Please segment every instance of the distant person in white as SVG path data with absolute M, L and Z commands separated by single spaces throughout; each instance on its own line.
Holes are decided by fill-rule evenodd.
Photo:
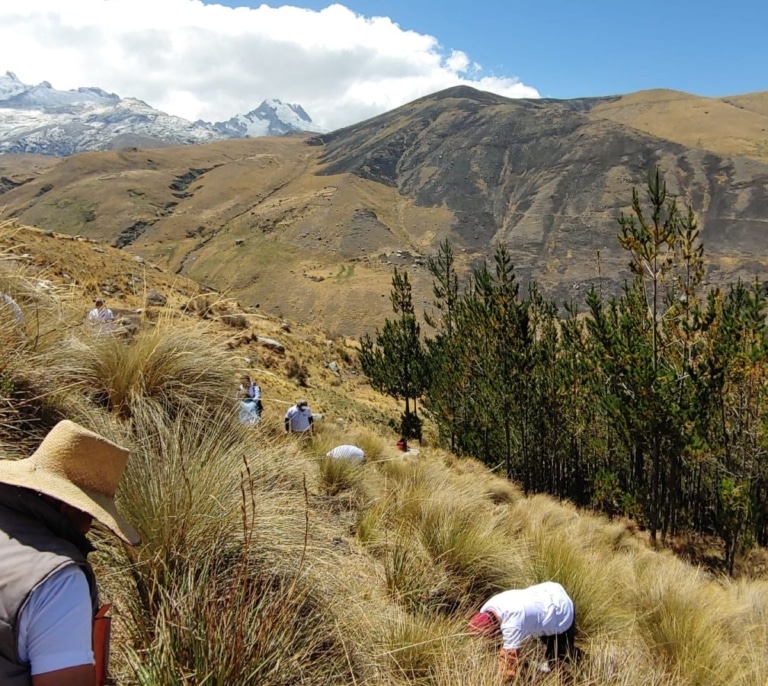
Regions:
M 112 310 L 106 307 L 104 299 L 98 296 L 94 301 L 94 308 L 89 311 L 87 317 L 87 323 L 100 332 L 106 333 L 110 331 L 115 318 Z
M 249 375 L 244 375 L 241 379 L 239 390 L 240 395 L 242 399 L 261 400 L 261 388 L 252 379 Z
M 254 425 L 260 422 L 263 409 L 260 387 L 253 381 L 249 375 L 243 375 L 238 391 L 239 397 L 239 420 L 241 424 Z
M 340 445 L 334 448 L 326 454 L 326 457 L 337 459 L 346 459 L 357 462 L 363 462 L 365 458 L 365 454 L 364 451 L 356 446 L 344 444 L 346 445 Z
M 501 634 L 503 645 L 499 658 L 501 670 L 506 678 L 517 677 L 517 666 L 520 648 L 528 638 L 538 637 L 546 644 L 546 662 L 537 666 L 542 671 L 550 671 L 549 660 L 576 657 L 575 638 L 575 610 L 573 602 L 561 585 L 554 582 L 546 582 L 523 589 L 508 590 L 492 596 L 471 619 L 468 627 L 470 632 L 491 638 Z
M 0 293 L 0 307 L 10 309 L 17 324 L 23 324 L 24 319 L 22 311 L 16 301 L 9 295 L 4 293 Z
M 306 399 L 299 399 L 295 405 L 290 407 L 286 413 L 284 422 L 285 424 L 285 431 L 288 433 L 304 433 L 310 431 L 313 423 L 313 417 Z

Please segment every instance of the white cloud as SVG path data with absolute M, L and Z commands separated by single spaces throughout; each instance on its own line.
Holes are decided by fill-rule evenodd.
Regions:
M 332 129 L 370 117 L 424 95 L 455 85 L 468 85 L 512 97 L 539 97 L 538 92 L 513 77 L 489 76 L 461 50 L 445 51 L 434 37 L 404 30 L 387 17 L 365 18 L 336 3 L 318 12 L 292 7 L 231 8 L 192 0 L 28 0 L 0 3 L 0 72 L 11 70 L 26 84 L 46 80 L 61 89 L 95 85 L 125 97 L 140 97 L 155 108 L 190 119 L 222 120 L 254 108 L 266 97 L 301 104 L 317 124 Z

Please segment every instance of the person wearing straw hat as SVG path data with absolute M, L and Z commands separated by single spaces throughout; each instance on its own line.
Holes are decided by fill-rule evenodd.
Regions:
M 500 670 L 504 678 L 511 679 L 517 677 L 520 649 L 526 640 L 533 637 L 539 637 L 546 645 L 545 661 L 536 665 L 539 671 L 550 672 L 550 660 L 577 657 L 578 651 L 575 646 L 575 610 L 573 602 L 561 585 L 555 582 L 545 582 L 523 589 L 515 589 L 502 592 L 491 597 L 471 619 L 468 628 L 471 633 L 489 638 L 501 636 L 503 645 L 499 657 Z
M 85 535 L 95 519 L 128 544 L 135 545 L 140 541 L 137 531 L 118 513 L 114 497 L 128 458 L 128 450 L 66 419 L 58 423 L 48 434 L 31 457 L 19 460 L 0 460 L 0 684 L 7 686 L 88 686 L 106 683 L 106 660 L 108 653 L 108 618 L 99 606 L 95 575 L 86 558 L 93 548 Z

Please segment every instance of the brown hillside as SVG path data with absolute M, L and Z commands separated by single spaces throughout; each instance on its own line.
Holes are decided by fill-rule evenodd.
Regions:
M 2 174 L 20 183 L 2 189 L 3 217 L 63 233 L 86 236 L 139 254 L 172 273 L 183 274 L 270 314 L 323 327 L 331 336 L 369 331 L 389 314 L 389 284 L 393 264 L 409 268 L 420 307 L 431 298 L 424 259 L 446 237 L 452 241 L 465 267 L 489 255 L 495 240 L 508 242 L 523 282 L 533 275 L 549 294 L 561 300 L 578 297 L 602 275 L 604 289 L 617 289 L 626 274 L 626 259 L 618 247 L 616 218 L 628 206 L 632 187 L 643 185 L 646 172 L 657 164 L 667 176 L 671 190 L 693 204 L 700 220 L 713 283 L 767 273 L 768 163 L 743 155 L 727 155 L 645 133 L 637 126 L 638 112 L 659 112 L 658 101 L 706 131 L 711 121 L 726 121 L 726 113 L 758 120 L 760 115 L 717 100 L 705 116 L 699 98 L 670 93 L 567 101 L 512 100 L 466 88 L 455 88 L 427 97 L 365 122 L 321 137 L 258 138 L 195 146 L 80 154 L 46 165 L 29 159 L 0 159 Z M 736 144 L 723 133 L 721 149 Z
M 38 280 L 37 288 L 53 289 L 62 294 L 68 313 L 70 332 L 82 335 L 87 312 L 95 295 L 102 295 L 128 333 L 136 329 L 144 329 L 161 320 L 186 325 L 199 321 L 208 327 L 211 341 L 227 349 L 236 368 L 255 377 L 262 387 L 268 416 L 278 423 L 288 406 L 300 396 L 308 398 L 315 413 L 332 421 L 384 423 L 386 419 L 397 417 L 400 404 L 373 391 L 359 371 L 355 362 L 354 342 L 327 338 L 321 331 L 293 323 L 289 325 L 281 319 L 210 292 L 186 277 L 168 273 L 156 264 L 139 260 L 129 253 L 86 239 L 23 227 L 14 227 L 0 223 L 0 277 L 9 266 L 17 264 Z M 147 296 L 152 290 L 168 298 L 164 305 L 148 303 Z M 27 313 L 34 307 L 21 302 Z M 236 386 L 233 378 L 233 399 Z
M 768 117 L 768 90 L 759 92 L 741 95 L 729 96 L 720 99 L 737 107 Z
M 739 98 L 707 98 L 669 90 L 650 90 L 623 96 L 613 101 L 599 104 L 591 110 L 592 116 L 605 118 L 692 148 L 701 148 L 725 156 L 748 156 L 768 162 L 768 100 L 765 95 L 744 96 L 744 104 L 740 103 Z

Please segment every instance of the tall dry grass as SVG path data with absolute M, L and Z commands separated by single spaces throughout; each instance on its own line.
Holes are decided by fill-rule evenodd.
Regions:
M 120 507 L 143 535 L 142 546 L 129 550 L 98 530 L 95 563 L 104 599 L 114 602 L 113 675 L 119 684 L 262 684 L 486 686 L 500 683 L 495 667 L 499 644 L 467 635 L 465 622 L 492 592 L 552 579 L 562 582 L 574 599 L 577 613 L 577 642 L 585 658 L 544 675 L 530 666 L 542 657 L 539 643 L 526 644 L 518 684 L 550 686 L 763 686 L 768 677 L 768 582 L 717 579 L 666 554 L 651 551 L 631 529 L 542 496 L 524 497 L 519 488 L 475 463 L 426 447 L 416 456 L 396 452 L 393 439 L 372 426 L 319 425 L 311 438 L 298 441 L 284 435 L 279 411 L 254 428 L 239 425 L 232 390 L 236 371 L 226 349 L 208 329 L 161 320 L 129 340 L 81 336 L 71 308 L 58 295 L 42 296 L 35 278 L 15 264 L 19 272 L 0 271 L 0 285 L 17 295 L 22 308 L 35 297 L 51 330 L 10 327 L 0 318 L 0 372 L 30 400 L 25 412 L 0 383 L 0 398 L 13 420 L 14 451 L 21 452 L 19 422 L 27 422 L 34 437 L 55 417 L 68 416 L 131 448 L 131 458 L 118 495 Z M 344 442 L 361 446 L 368 457 L 363 465 L 324 460 L 325 452 Z M 33 292 L 24 296 L 25 278 Z
M 123 427 L 121 441 L 132 443 L 133 453 L 120 490 L 120 505 L 142 533 L 142 546 L 135 551 L 111 545 L 111 555 L 101 563 L 114 582 L 110 592 L 119 598 L 122 678 L 142 684 L 189 683 L 245 684 L 346 683 L 352 679 L 349 656 L 338 631 L 334 605 L 322 596 L 326 572 L 311 563 L 322 547 L 309 527 L 309 497 L 293 446 L 258 445 L 251 428 L 238 425 L 230 413 L 182 412 L 172 420 L 153 403 L 133 405 L 130 427 Z
M 27 452 L 63 414 L 67 408 L 59 408 L 51 392 L 51 384 L 39 356 L 44 352 L 59 349 L 60 341 L 69 333 L 72 291 L 45 278 L 45 272 L 33 271 L 14 249 L 0 249 L 0 295 L 8 295 L 20 310 L 21 322 L 13 306 L 0 299 L 0 441 L 5 444 L 7 453 Z M 10 222 L 0 223 L 0 243 L 4 243 L 18 232 Z
M 129 422 L 94 406 L 79 420 L 133 447 L 129 469 L 120 492 L 120 505 L 144 535 L 143 547 L 132 553 L 108 539 L 101 541 L 98 571 L 105 593 L 116 602 L 116 675 L 120 683 L 159 684 L 418 684 L 482 686 L 497 684 L 496 645 L 466 635 L 465 621 L 490 592 L 552 578 L 561 581 L 576 600 L 579 644 L 586 656 L 578 665 L 562 667 L 545 676 L 529 667 L 542 657 L 536 641 L 526 646 L 519 684 L 652 686 L 762 684 L 767 676 L 765 652 L 768 591 L 758 582 L 722 583 L 668 556 L 628 543 L 626 530 L 541 497 L 498 502 L 490 489 L 475 489 L 465 473 L 453 474 L 440 455 L 423 454 L 417 461 L 390 452 L 359 468 L 355 488 L 368 496 L 350 501 L 359 523 L 367 518 L 372 535 L 350 537 L 332 524 L 338 512 L 328 505 L 344 493 L 330 494 L 312 441 L 298 442 L 235 424 L 233 412 L 184 409 L 171 419 L 156 402 L 134 403 Z
M 235 366 L 230 354 L 223 346 L 213 344 L 204 325 L 182 325 L 169 320 L 162 320 L 152 327 L 143 329 L 133 339 L 114 335 L 99 335 L 85 330 L 81 336 L 68 338 L 43 361 L 57 387 L 83 395 L 92 402 L 124 418 L 130 418 L 134 403 L 155 403 L 170 414 L 182 408 L 214 406 L 226 400 L 232 401 Z

